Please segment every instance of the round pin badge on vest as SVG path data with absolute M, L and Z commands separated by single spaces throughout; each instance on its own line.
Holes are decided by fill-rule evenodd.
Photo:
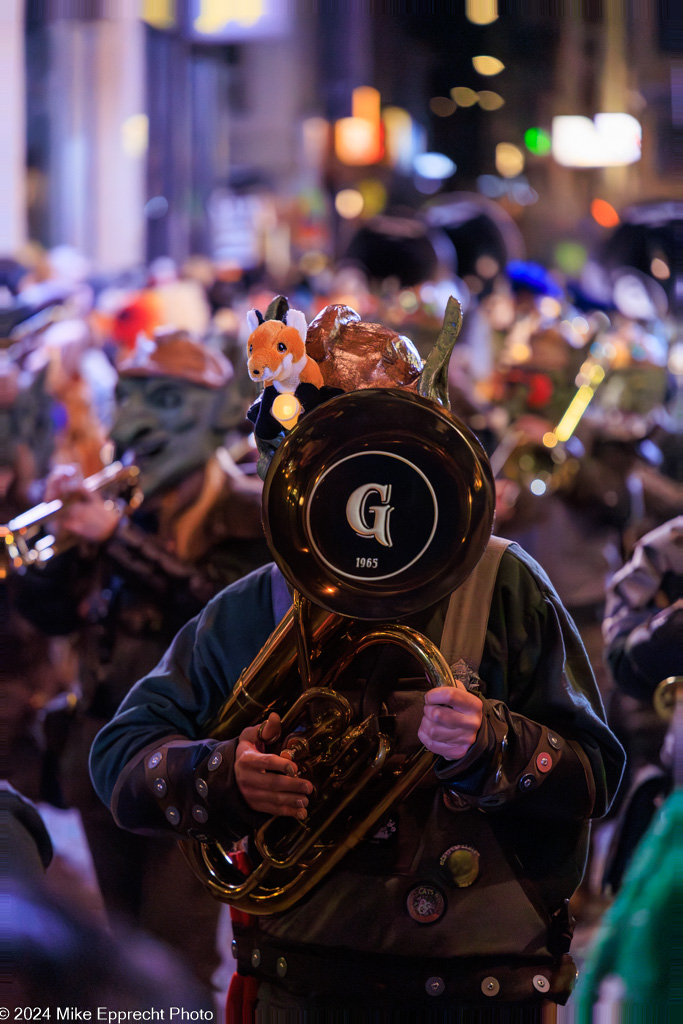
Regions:
M 465 845 L 455 845 L 446 850 L 440 857 L 440 865 L 448 871 L 450 880 L 459 888 L 469 887 L 477 879 L 480 869 L 480 853 L 475 849 Z
M 406 899 L 406 906 L 409 916 L 419 924 L 431 924 L 438 920 L 444 915 L 446 907 L 446 900 L 444 894 L 435 886 L 431 884 L 420 884 L 409 890 Z

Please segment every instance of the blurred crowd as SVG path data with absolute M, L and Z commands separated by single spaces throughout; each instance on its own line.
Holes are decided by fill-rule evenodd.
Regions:
M 107 280 L 95 274 L 81 255 L 64 246 L 47 252 L 36 246 L 0 262 L 0 491 L 3 711 L 8 753 L 5 776 L 21 826 L 49 862 L 30 804 L 78 811 L 109 924 L 117 933 L 132 928 L 172 946 L 191 976 L 209 989 L 221 959 L 219 909 L 184 864 L 176 845 L 120 831 L 91 789 L 87 763 L 89 744 L 135 681 L 156 664 L 179 628 L 225 585 L 271 559 L 260 519 L 261 483 L 247 410 L 259 394 L 246 369 L 247 310 L 265 309 L 279 292 L 310 321 L 329 304 L 343 306 L 404 336 L 424 359 L 437 339 L 449 295 L 458 298 L 466 316 L 448 371 L 452 409 L 480 439 L 492 461 L 497 491 L 496 533 L 518 541 L 546 570 L 579 629 L 591 659 L 612 727 L 628 752 L 628 772 L 612 816 L 610 851 L 597 846 L 575 909 L 579 917 L 604 908 L 619 888 L 625 864 L 671 785 L 666 722 L 652 702 L 660 680 L 676 675 L 674 633 L 681 613 L 681 383 L 683 350 L 674 292 L 652 276 L 636 247 L 596 251 L 576 279 L 528 260 L 515 233 L 482 203 L 468 199 L 435 205 L 420 217 L 402 211 L 375 219 L 359 230 L 339 262 L 283 282 L 196 256 L 179 265 L 167 257 Z M 40 856 L 32 870 L 20 844 L 8 863 L 15 896 L 29 915 L 57 913 L 49 902 L 36 909 L 32 885 L 43 885 Z

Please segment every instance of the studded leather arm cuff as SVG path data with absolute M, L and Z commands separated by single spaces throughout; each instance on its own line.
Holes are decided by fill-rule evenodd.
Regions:
M 252 810 L 242 797 L 234 777 L 234 760 L 236 740 L 221 742 L 214 740 L 191 741 L 183 737 L 168 737 L 146 749 L 128 764 L 120 775 L 113 793 L 111 807 L 115 820 L 120 827 L 146 835 L 181 838 L 208 839 L 221 838 L 235 840 L 245 835 L 264 820 L 264 816 Z
M 478 807 L 486 810 L 495 809 L 515 800 L 523 799 L 530 810 L 532 800 L 534 812 L 552 817 L 579 819 L 590 816 L 595 800 L 595 786 L 589 762 L 579 743 L 563 738 L 556 731 L 510 711 L 503 702 L 484 700 L 484 720 L 487 728 L 482 724 L 476 746 L 482 736 L 482 746 L 475 759 L 471 759 L 472 750 L 463 761 L 451 762 L 441 758 L 434 769 L 437 777 L 447 785 L 447 802 L 455 809 Z

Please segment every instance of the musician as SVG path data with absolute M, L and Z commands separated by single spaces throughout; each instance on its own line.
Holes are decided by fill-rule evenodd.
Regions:
M 214 934 L 218 907 L 187 872 L 174 844 L 149 844 L 118 830 L 93 791 L 87 772 L 87 755 L 95 734 L 110 718 L 138 676 L 154 667 L 178 629 L 224 586 L 267 560 L 269 556 L 260 521 L 261 480 L 241 470 L 225 445 L 227 437 L 243 448 L 243 408 L 232 387 L 233 367 L 220 353 L 183 332 L 170 330 L 146 340 L 118 364 L 117 411 L 110 435 L 118 456 L 131 459 L 139 469 L 141 505 L 127 512 L 106 494 L 87 491 L 74 467 L 57 466 L 48 481 L 46 498 L 66 501 L 62 513 L 49 523 L 56 533 L 58 553 L 42 569 L 30 571 L 19 580 L 18 606 L 45 634 L 71 637 L 77 661 L 73 700 L 47 717 L 48 756 L 58 760 L 61 802 L 81 813 L 105 903 L 112 917 L 146 928 L 180 948 L 205 982 L 218 962 Z M 187 928 L 193 914 L 196 926 Z
M 569 953 L 572 929 L 567 903 L 582 877 L 591 818 L 606 813 L 623 769 L 623 752 L 607 726 L 594 678 L 577 632 L 543 570 L 517 545 L 487 540 L 472 576 L 452 593 L 434 588 L 416 611 L 406 610 L 398 618 L 440 647 L 454 667 L 455 686 L 429 685 L 404 649 L 383 643 L 369 648 L 356 657 L 333 684 L 359 714 L 392 737 L 391 762 L 398 766 L 422 744 L 436 755 L 433 769 L 407 797 L 381 816 L 367 836 L 301 898 L 274 914 L 236 913 L 233 925 L 242 996 L 255 992 L 257 1021 L 279 1020 L 278 1012 L 329 1011 L 355 1011 L 354 1020 L 385 1010 L 395 1019 L 538 1020 L 546 1001 L 566 1002 L 577 972 Z M 230 740 L 210 737 L 210 723 L 291 603 L 288 568 L 281 563 L 262 567 L 222 591 L 180 631 L 157 667 L 139 681 L 92 746 L 91 771 L 95 787 L 121 827 L 148 836 L 172 836 L 189 845 L 219 840 L 239 845 L 242 865 L 256 856 L 250 836 L 269 816 L 305 824 L 327 784 L 322 772 L 307 778 L 288 747 L 280 749 L 281 713 L 258 716 Z M 342 368 L 347 392 L 303 416 L 287 443 L 303 435 L 300 463 L 325 436 L 345 423 L 344 404 L 354 400 L 350 421 L 361 433 L 370 402 L 382 402 L 376 413 L 401 432 L 406 414 L 438 418 L 433 397 L 400 398 L 414 381 L 412 364 L 399 360 L 382 335 L 372 357 L 360 345 L 361 328 L 346 317 L 347 336 L 331 329 L 321 367 L 326 385 L 342 385 L 329 366 Z M 390 392 L 362 391 L 389 349 L 392 378 Z M 472 626 L 463 630 L 464 616 L 451 613 L 467 592 Z M 269 529 L 287 543 L 274 508 Z M 481 644 L 480 657 L 462 656 L 474 639 Z M 444 515 L 440 528 L 457 534 L 458 524 Z M 473 483 L 468 495 L 477 503 L 484 489 Z

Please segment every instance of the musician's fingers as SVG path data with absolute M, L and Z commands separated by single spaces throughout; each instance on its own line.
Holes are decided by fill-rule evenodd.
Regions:
M 249 769 L 264 773 L 267 772 L 280 773 L 287 776 L 298 776 L 298 766 L 288 757 L 262 752 L 253 746 L 240 751 L 239 757 L 243 768 L 249 767 Z
M 467 690 L 461 682 L 456 679 L 456 687 L 439 687 L 433 688 L 425 692 L 425 703 L 427 706 L 432 705 L 444 705 L 456 708 L 460 708 L 470 706 L 473 700 L 478 702 L 478 698 Z
M 268 773 L 247 771 L 239 781 L 241 791 L 244 798 L 253 809 L 266 813 L 293 816 L 303 820 L 307 815 L 308 797 L 314 787 L 307 781 Z
M 483 712 L 481 701 L 474 697 L 473 702 L 458 708 L 445 705 L 424 705 L 423 718 L 437 725 L 442 725 L 454 729 L 471 720 L 480 720 Z
M 465 756 L 476 739 L 476 730 L 460 735 L 450 733 L 447 739 L 437 738 L 424 720 L 418 731 L 418 737 L 423 745 L 433 753 L 450 760 L 458 760 Z
M 279 715 L 275 712 L 271 712 L 266 720 L 257 725 L 245 728 L 240 735 L 240 741 L 246 741 L 259 746 L 259 749 L 263 750 L 266 744 L 273 742 L 280 736 L 281 728 L 281 720 Z
M 254 789 L 261 791 L 287 792 L 295 795 L 308 796 L 314 790 L 311 782 L 303 778 L 286 776 L 278 773 L 255 770 L 248 765 L 240 767 L 241 778 L 246 781 Z
M 44 500 L 49 501 L 70 497 L 83 491 L 83 476 L 80 467 L 75 464 L 59 464 L 51 470 L 46 480 Z
M 304 798 L 289 801 L 284 795 L 255 793 L 250 795 L 244 794 L 245 799 L 251 808 L 264 814 L 277 814 L 284 817 L 296 818 L 300 821 L 304 821 L 308 816 L 308 812 L 303 804 Z

